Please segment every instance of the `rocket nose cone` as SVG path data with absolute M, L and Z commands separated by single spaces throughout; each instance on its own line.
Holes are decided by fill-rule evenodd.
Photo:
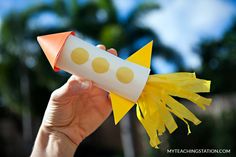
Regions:
M 49 62 L 54 70 L 57 70 L 56 65 L 57 60 L 64 45 L 66 40 L 69 36 L 70 35 L 75 35 L 75 33 L 71 31 L 69 32 L 67 32 L 52 34 L 40 36 L 37 37 L 37 40 L 40 46 L 44 52 Z

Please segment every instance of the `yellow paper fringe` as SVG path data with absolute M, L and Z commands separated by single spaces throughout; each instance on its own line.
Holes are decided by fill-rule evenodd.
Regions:
M 198 118 L 183 105 L 172 97 L 170 96 L 174 96 L 187 99 L 198 105 L 201 109 L 205 110 L 205 106 L 209 106 L 212 100 L 208 98 L 205 98 L 196 93 L 210 92 L 210 81 L 199 79 L 196 78 L 195 73 L 189 73 L 181 72 L 183 73 L 162 74 L 154 75 L 150 75 L 148 79 L 147 83 L 137 103 L 136 110 L 137 116 L 139 120 L 142 124 L 150 138 L 150 146 L 157 148 L 160 143 L 158 136 L 163 134 L 167 129 L 170 134 L 178 128 L 177 124 L 171 114 L 177 115 L 176 116 L 186 123 L 188 130 L 188 134 L 191 133 L 189 125 L 187 120 L 197 125 L 202 122 Z

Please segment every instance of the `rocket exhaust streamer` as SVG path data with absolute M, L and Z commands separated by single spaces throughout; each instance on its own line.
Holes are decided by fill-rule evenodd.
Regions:
M 210 81 L 196 78 L 195 73 L 179 72 L 180 73 L 163 74 L 149 75 L 150 71 L 150 67 L 152 47 L 152 41 L 147 44 L 142 48 L 125 60 L 108 53 L 76 37 L 74 32 L 65 32 L 50 35 L 40 36 L 37 39 L 46 56 L 54 70 L 61 69 L 75 75 L 79 75 L 91 80 L 96 83 L 96 85 L 110 93 L 111 100 L 115 124 L 119 122 L 132 107 L 136 104 L 136 113 L 139 120 L 145 129 L 150 139 L 150 146 L 157 148 L 160 143 L 158 136 L 163 134 L 167 129 L 170 134 L 178 128 L 178 127 L 172 115 L 174 115 L 186 123 L 189 135 L 190 132 L 189 121 L 197 125 L 202 122 L 182 104 L 172 97 L 172 96 L 186 99 L 191 101 L 204 110 L 206 106 L 211 105 L 211 99 L 202 97 L 198 93 L 210 92 Z

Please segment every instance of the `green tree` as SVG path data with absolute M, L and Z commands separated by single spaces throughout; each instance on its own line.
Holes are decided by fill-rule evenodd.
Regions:
M 212 91 L 215 93 L 236 92 L 236 82 L 235 84 L 236 76 L 235 70 L 236 68 L 236 22 L 234 22 L 234 23 L 230 30 L 225 33 L 222 39 L 215 41 L 204 41 L 201 45 L 201 47 L 199 53 L 200 54 L 202 59 L 202 63 L 201 74 L 203 78 L 206 78 L 212 80 Z

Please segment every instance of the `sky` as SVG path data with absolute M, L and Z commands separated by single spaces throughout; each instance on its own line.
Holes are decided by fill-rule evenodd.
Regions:
M 155 2 L 161 5 L 161 9 L 150 13 L 140 18 L 139 24 L 144 26 L 149 27 L 159 36 L 162 42 L 166 45 L 171 47 L 176 50 L 181 54 L 184 59 L 184 63 L 186 67 L 193 69 L 198 69 L 201 65 L 201 60 L 193 48 L 197 48 L 197 47 L 203 39 L 217 40 L 221 38 L 226 30 L 229 29 L 232 23 L 232 19 L 236 16 L 236 0 L 149 0 Z M 8 0 L 0 2 L 0 25 L 1 23 L 1 18 L 12 10 L 16 11 L 20 11 L 30 6 L 39 4 L 40 3 L 50 3 L 54 0 L 39 0 L 35 1 L 29 0 Z M 121 19 L 125 19 L 130 12 L 136 7 L 136 5 L 143 2 L 142 0 L 112 0 L 115 4 Z M 153 58 L 153 65 L 159 73 L 165 73 L 172 72 L 176 70 L 175 66 L 163 58 Z
M 199 68 L 201 64 L 201 60 L 193 48 L 197 48 L 203 38 L 204 39 L 217 40 L 221 38 L 226 30 L 229 29 L 232 24 L 232 20 L 236 14 L 236 1 L 218 0 L 159 0 L 161 7 L 160 11 L 155 11 L 142 18 L 146 19 L 144 22 L 147 26 L 152 28 L 159 36 L 162 42 L 167 45 L 175 49 L 184 57 L 185 65 L 190 68 L 195 69 Z M 170 72 L 175 69 L 169 67 L 169 69 L 160 72 Z M 164 63 L 156 63 L 159 65 L 165 63 L 160 57 L 159 61 Z M 157 68 L 160 69 L 161 65 Z
M 183 58 L 185 67 L 191 69 L 198 69 L 201 65 L 201 60 L 196 52 L 194 52 L 200 43 L 203 39 L 214 40 L 219 40 L 230 27 L 236 15 L 236 0 L 157 0 L 152 2 L 156 2 L 161 5 L 161 10 L 154 11 L 140 18 L 140 24 L 149 27 L 159 36 L 161 40 L 165 45 L 169 46 L 178 51 Z M 174 72 L 176 69 L 174 64 L 170 63 L 164 59 L 159 57 L 157 57 L 152 60 L 153 65 L 157 70 L 158 72 L 163 73 Z M 130 1 L 123 0 L 117 1 L 113 0 L 121 13 L 121 17 L 125 18 L 128 13 L 133 9 L 138 2 L 135 0 L 128 0 Z M 139 0 L 138 3 L 143 2 Z

